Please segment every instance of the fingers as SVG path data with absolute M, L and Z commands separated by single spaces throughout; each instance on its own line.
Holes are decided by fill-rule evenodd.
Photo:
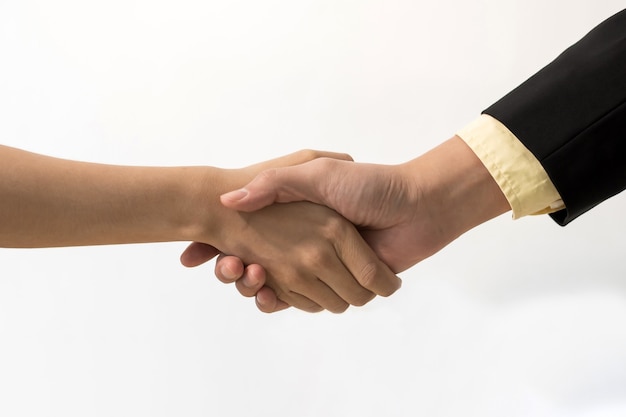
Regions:
M 243 262 L 237 256 L 229 256 L 221 254 L 217 258 L 214 271 L 217 278 L 224 283 L 232 283 L 243 277 L 245 269 Z
M 302 292 L 313 294 L 313 298 L 320 298 L 320 302 L 313 301 L 312 299 L 297 292 L 290 291 L 282 295 L 290 302 L 279 299 L 274 290 L 264 285 L 266 281 L 266 272 L 260 265 L 252 264 L 244 268 L 240 259 L 233 256 L 220 256 L 216 265 L 216 275 L 221 282 L 228 283 L 235 282 L 236 287 L 240 294 L 246 297 L 256 297 L 257 305 L 260 310 L 268 313 L 285 309 L 290 306 L 309 312 L 317 312 L 327 309 L 334 312 L 343 312 L 349 305 L 339 297 L 323 283 L 319 282 L 310 290 L 303 288 Z
M 320 159 L 310 163 L 282 168 L 274 168 L 266 170 L 257 175 L 250 183 L 238 190 L 223 194 L 220 198 L 223 205 L 236 210 L 249 212 L 257 210 L 276 202 L 289 202 L 306 200 L 311 202 L 323 204 L 323 199 L 318 190 L 319 183 L 327 178 L 320 171 Z
M 244 267 L 243 262 L 238 258 L 234 256 L 230 256 L 220 255 L 216 261 L 215 272 L 218 279 L 225 283 L 230 283 L 235 282 L 236 287 L 240 294 L 246 297 L 256 297 L 256 305 L 259 310 L 266 313 L 271 313 L 283 310 L 289 308 L 289 304 L 279 299 L 271 288 L 264 286 L 266 279 L 266 274 L 264 269 L 261 265 L 254 264 Z
M 279 311 L 286 309 L 290 307 L 290 305 L 281 300 L 278 299 L 275 293 L 271 288 L 267 287 L 263 287 L 256 293 L 256 304 L 258 309 L 263 312 L 267 313 L 271 313 Z
M 388 296 L 392 294 L 401 287 L 402 280 L 395 275 L 387 265 L 381 261 L 371 248 L 362 238 L 353 226 L 349 225 L 352 230 L 347 233 L 340 232 L 335 231 L 330 233 L 336 237 L 331 241 L 338 242 L 334 244 L 337 255 L 343 262 L 345 266 L 362 287 L 378 295 L 384 296 Z
M 308 312 L 318 312 L 325 309 L 335 313 L 341 313 L 349 307 L 349 303 L 357 305 L 361 305 L 370 300 L 374 295 L 358 285 L 339 260 L 334 256 L 335 264 L 331 265 L 325 261 L 326 269 L 335 271 L 336 275 L 334 281 L 340 282 L 340 286 L 345 288 L 343 297 L 338 295 L 336 288 L 330 288 L 322 279 L 307 279 L 295 273 L 288 278 L 282 280 L 283 286 L 279 297 L 274 290 L 265 285 L 267 278 L 265 269 L 260 265 L 252 264 L 244 268 L 242 261 L 238 257 L 220 255 L 216 261 L 215 273 L 219 280 L 225 283 L 235 282 L 236 287 L 240 294 L 246 297 L 252 297 L 257 296 L 257 304 L 262 312 L 271 312 L 281 310 L 290 305 Z M 346 281 L 352 285 L 342 285 L 342 281 Z M 263 287 L 260 298 L 258 294 Z
M 335 288 L 331 289 L 323 282 L 319 280 L 313 281 L 313 285 L 306 286 L 307 280 L 300 280 L 294 277 L 293 281 L 300 283 L 292 287 L 298 287 L 298 292 L 294 291 L 280 295 L 289 302 L 279 299 L 273 289 L 265 285 L 266 281 L 266 272 L 262 266 L 255 264 L 250 265 L 244 268 L 242 263 L 237 257 L 221 255 L 217 260 L 215 273 L 219 280 L 225 283 L 230 283 L 234 282 L 239 293 L 247 298 L 256 296 L 257 306 L 261 311 L 269 313 L 285 309 L 290 306 L 309 312 L 318 312 L 325 309 L 335 313 L 342 313 L 351 305 L 362 305 L 373 298 L 374 294 L 360 287 L 349 273 L 344 279 L 352 284 L 352 286 L 344 286 L 343 296 L 339 296 Z M 343 265 L 336 265 L 335 269 L 344 269 Z M 335 281 L 343 281 L 336 277 Z
M 280 287 L 273 288 L 277 298 L 298 309 L 309 312 L 318 312 L 323 310 L 327 310 L 333 313 L 342 313 L 351 305 L 338 295 L 334 288 L 329 287 L 323 280 L 317 278 L 311 279 L 304 277 L 296 276 L 292 276 L 289 280 L 283 279 Z M 289 288 L 285 292 L 284 288 Z
M 253 264 L 246 267 L 242 277 L 236 281 L 235 285 L 240 294 L 246 297 L 254 297 L 261 288 L 265 285 L 266 279 L 266 274 L 265 270 L 261 265 Z
M 299 309 L 310 311 L 313 307 L 312 302 L 334 313 L 344 312 L 350 305 L 362 306 L 374 298 L 375 294 L 390 295 L 399 287 L 400 280 L 377 257 L 361 237 L 355 227 L 340 216 L 326 208 L 305 203 L 297 203 L 293 205 L 272 206 L 272 210 L 284 214 L 297 214 L 295 223 L 289 228 L 288 216 L 282 216 L 282 224 L 286 231 L 301 227 L 310 232 L 305 238 L 286 241 L 293 242 L 289 247 L 282 241 L 275 246 L 287 247 L 286 255 L 278 255 L 282 261 L 280 265 L 269 269 L 268 286 L 275 290 L 277 298 Z M 316 225 L 309 229 L 305 228 L 307 223 Z M 275 233 L 273 237 L 278 238 L 280 234 Z
M 349 305 L 360 306 L 364 305 L 375 297 L 374 293 L 360 284 L 355 275 L 348 267 L 349 263 L 331 246 L 332 255 L 327 256 L 311 248 L 305 251 L 302 256 L 304 264 L 313 270 L 318 269 L 320 278 L 312 283 L 317 285 L 302 288 L 301 294 L 305 294 L 314 301 L 323 306 L 330 311 L 335 313 L 345 311 Z M 317 286 L 321 286 L 322 282 L 329 289 L 323 293 L 324 297 L 314 297 L 310 294 L 322 294 Z M 349 230 L 352 234 L 351 238 L 357 240 L 361 239 L 356 231 Z M 348 244 L 353 244 L 348 237 L 339 245 Z
M 278 167 L 282 166 L 284 167 L 298 165 L 318 159 L 322 158 L 326 158 L 353 162 L 353 158 L 349 154 L 325 151 L 307 149 L 303 149 L 282 157 L 277 158 L 272 161 L 270 161 L 274 167 Z
M 192 242 L 184 251 L 180 256 L 180 260 L 181 264 L 187 267 L 195 267 L 200 265 L 208 261 L 213 258 L 219 254 L 218 250 L 212 246 L 207 244 L 196 242 Z
M 284 167 L 302 164 L 319 158 L 327 158 L 348 161 L 353 161 L 352 157 L 349 154 L 314 150 L 306 149 L 267 161 L 262 162 L 248 167 L 256 172 L 272 168 Z
M 243 170 L 256 176 L 247 186 L 223 195 L 221 199 L 223 204 L 227 207 L 243 211 L 254 211 L 275 202 L 309 201 L 323 204 L 316 189 L 316 182 L 326 178 L 323 174 L 328 172 L 327 166 L 330 161 L 340 162 L 353 161 L 349 154 L 309 150 L 302 150 L 295 153 L 247 167 Z
M 243 263 L 238 257 L 232 256 L 220 255 L 216 261 L 215 270 L 216 277 L 223 283 L 235 283 L 236 287 L 240 294 L 246 297 L 253 297 L 264 286 L 266 279 L 265 269 L 261 265 L 253 264 L 245 267 Z
M 278 299 L 272 288 L 264 287 L 265 281 L 265 270 L 259 265 L 254 264 L 245 267 L 240 259 L 234 256 L 227 256 L 220 254 L 216 262 L 215 271 L 215 275 L 221 282 L 228 283 L 235 282 L 238 290 L 243 296 L 250 297 L 256 296 L 256 304 L 258 309 L 263 312 L 268 313 L 276 312 L 289 308 L 290 305 Z M 187 267 L 194 267 L 204 263 L 216 256 L 219 252 L 213 247 L 209 245 L 197 242 L 192 242 L 181 255 L 180 259 L 182 264 Z M 318 308 L 313 311 L 319 311 Z

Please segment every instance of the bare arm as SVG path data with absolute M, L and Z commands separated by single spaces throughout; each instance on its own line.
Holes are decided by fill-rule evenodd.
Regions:
M 380 262 L 351 225 L 335 213 L 320 206 L 302 203 L 272 207 L 250 214 L 240 214 L 221 205 L 219 199 L 221 193 L 243 185 L 263 169 L 303 162 L 324 154 L 313 152 L 302 152 L 244 169 L 227 170 L 210 167 L 134 167 L 97 164 L 59 159 L 0 146 L 0 247 L 44 247 L 194 240 L 204 244 L 212 257 L 217 251 L 238 256 L 247 263 L 259 263 L 266 267 L 268 283 L 281 298 L 305 310 L 314 311 L 326 308 L 332 311 L 343 311 L 350 304 L 363 304 L 375 295 L 365 287 L 384 295 L 391 293 L 399 286 L 399 279 Z M 326 156 L 347 157 L 337 153 Z
M 0 145 L 0 245 L 6 247 L 47 247 L 168 241 L 190 239 L 194 232 L 193 213 L 193 190 L 185 182 L 196 184 L 201 180 L 215 184 L 215 193 L 219 192 L 219 184 L 223 182 L 217 169 L 201 167 L 176 167 L 170 168 L 115 166 L 58 159 Z M 209 210 L 218 211 L 218 207 L 209 198 Z

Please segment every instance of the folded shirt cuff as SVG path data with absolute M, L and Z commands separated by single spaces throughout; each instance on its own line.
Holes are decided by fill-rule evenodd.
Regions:
M 544 214 L 553 212 L 563 209 L 564 205 L 558 192 L 540 163 L 535 157 L 516 137 L 505 125 L 489 115 L 483 114 L 456 133 L 473 151 L 485 166 L 499 186 L 511 206 L 514 219 L 529 215 Z

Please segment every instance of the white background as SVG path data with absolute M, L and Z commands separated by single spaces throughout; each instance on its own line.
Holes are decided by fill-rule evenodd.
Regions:
M 623 234 L 626 197 L 620 194 L 562 229 L 545 216 L 512 221 L 509 213 L 470 232 L 432 258 L 403 273 L 404 287 L 395 295 L 339 315 L 302 313 L 292 310 L 273 315 L 259 313 L 252 302 L 212 277 L 212 264 L 189 271 L 177 263 L 185 243 L 43 250 L 0 250 L 0 416 L 14 416 L 621 416 L 626 415 L 626 272 Z M 1 0 L 0 5 L 0 143 L 57 156 L 116 164 L 241 166 L 308 147 L 347 152 L 360 162 L 399 163 L 417 156 L 441 142 L 603 20 L 623 7 L 623 1 L 372 0 L 282 1 Z

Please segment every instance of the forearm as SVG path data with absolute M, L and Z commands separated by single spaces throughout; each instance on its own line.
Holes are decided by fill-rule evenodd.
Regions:
M 211 229 L 212 223 L 206 222 L 200 226 L 196 220 L 199 207 L 194 207 L 202 202 L 206 214 L 222 210 L 217 202 L 223 172 L 217 169 L 202 167 L 137 167 L 106 165 L 64 160 L 0 146 L 0 247 L 42 247 L 110 244 L 189 240 L 197 237 L 198 228 Z M 205 237 L 210 230 L 203 230 Z M 206 195 L 196 196 L 201 191 Z M 215 186 L 211 195 L 211 184 Z

